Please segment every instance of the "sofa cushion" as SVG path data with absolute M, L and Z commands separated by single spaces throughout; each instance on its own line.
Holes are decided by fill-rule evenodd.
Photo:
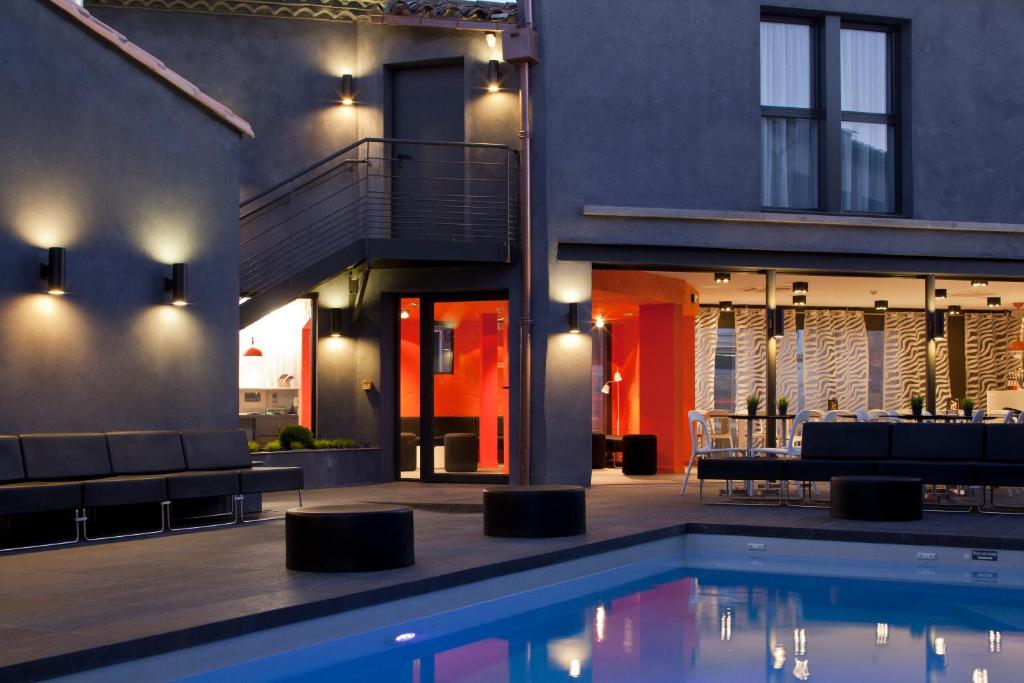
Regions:
M 114 432 L 106 434 L 112 470 L 115 475 L 126 474 L 143 474 L 181 471 L 187 469 L 179 433 L 170 431 L 137 431 L 135 432 Z
M 80 433 L 78 434 L 32 434 L 20 436 L 26 478 L 32 480 L 66 480 L 104 477 L 112 474 L 105 435 L 97 433 Z
M 1020 463 L 1024 466 L 1024 425 L 1010 424 L 993 424 L 985 426 L 986 439 L 984 460 L 991 462 Z
M 981 485 L 994 486 L 1024 486 L 1024 464 L 982 462 L 977 468 L 977 483 Z
M 166 480 L 164 476 L 132 476 L 128 475 L 82 482 L 82 490 L 83 506 L 90 507 L 151 503 L 157 503 L 167 500 Z
M 804 424 L 801 451 L 801 458 L 805 460 L 823 459 L 828 460 L 878 460 L 888 457 L 889 447 L 890 423 L 831 422 L 833 423 L 813 422 Z
M 201 471 L 170 474 L 166 478 L 167 491 L 169 500 L 235 495 L 240 492 L 238 471 Z
M 980 424 L 961 423 L 941 424 L 922 423 L 918 424 L 906 423 L 892 425 L 892 441 L 891 458 L 899 460 L 959 461 L 976 462 L 982 460 L 984 455 L 985 427 Z
M 252 462 L 244 432 L 240 430 L 206 430 L 181 432 L 181 438 L 188 470 L 213 470 L 251 467 Z
M 21 482 L 0 486 L 0 514 L 11 514 L 68 510 L 73 510 L 81 507 L 81 486 L 79 482 Z
M 248 469 L 239 470 L 240 485 L 242 494 L 298 490 L 303 488 L 304 484 L 302 467 L 256 467 Z
M 698 479 L 711 479 L 760 480 L 782 480 L 784 476 L 784 469 L 783 460 L 772 458 L 702 458 L 697 461 Z
M 924 484 L 956 484 L 971 485 L 976 483 L 977 475 L 977 463 L 965 462 L 907 460 L 890 460 L 877 462 L 877 475 L 883 476 L 915 477 L 921 479 Z
M 784 479 L 791 481 L 829 481 L 832 476 L 847 476 L 851 475 L 866 476 L 875 474 L 875 463 L 870 461 L 854 460 L 819 460 L 785 459 L 784 464 Z
M 19 439 L 15 436 L 0 436 L 0 483 L 5 483 L 23 480 L 25 475 Z

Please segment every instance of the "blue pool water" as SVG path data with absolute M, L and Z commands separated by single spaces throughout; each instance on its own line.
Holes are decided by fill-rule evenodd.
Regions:
M 687 566 L 681 556 L 677 562 L 642 563 L 325 643 L 251 661 L 186 679 L 198 683 L 219 683 L 229 681 L 423 683 L 545 683 L 551 681 L 636 682 L 701 681 L 725 683 L 824 681 L 841 683 L 900 682 L 1008 683 L 1024 681 L 1024 589 L 999 585 L 997 572 L 960 572 L 961 582 L 872 580 L 782 573 Z

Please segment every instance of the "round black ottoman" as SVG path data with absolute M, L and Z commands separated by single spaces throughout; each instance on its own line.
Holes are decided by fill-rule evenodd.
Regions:
M 607 457 L 606 444 L 606 435 L 602 433 L 592 433 L 592 469 L 605 469 Z
M 831 516 L 840 519 L 883 521 L 907 521 L 918 520 L 922 518 L 923 488 L 921 479 L 908 477 L 856 476 L 837 476 L 831 478 Z
M 416 468 L 416 449 L 418 437 L 415 433 L 405 432 L 400 433 L 400 471 L 414 471 Z
M 581 486 L 565 485 L 533 485 L 529 486 L 509 486 L 485 489 L 483 495 L 484 519 L 484 535 L 498 537 L 543 538 L 586 534 L 586 506 L 585 491 Z
M 444 448 L 445 470 L 449 472 L 476 472 L 479 464 L 479 437 L 473 433 L 449 433 L 444 435 Z
M 292 508 L 286 512 L 286 567 L 293 570 L 323 572 L 351 572 L 374 571 L 404 567 L 414 564 L 413 516 L 411 508 L 401 506 L 361 504 L 355 505 L 320 506 Z
M 628 475 L 653 475 L 657 473 L 657 436 L 650 434 L 631 434 L 623 436 L 622 442 L 622 473 Z

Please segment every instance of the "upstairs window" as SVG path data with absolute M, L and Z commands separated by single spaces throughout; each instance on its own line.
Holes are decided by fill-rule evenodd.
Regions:
M 760 86 L 762 121 L 762 205 L 769 209 L 885 214 L 897 212 L 897 125 L 894 76 L 895 31 L 891 28 L 844 24 L 838 16 L 830 15 L 820 20 L 763 19 L 760 28 Z

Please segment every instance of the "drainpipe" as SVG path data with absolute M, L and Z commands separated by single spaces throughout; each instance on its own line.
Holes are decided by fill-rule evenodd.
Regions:
M 521 143 L 519 176 L 520 198 L 521 264 L 520 370 L 519 480 L 520 485 L 530 485 L 530 475 L 532 404 L 532 240 L 531 141 L 532 131 L 530 111 L 531 96 L 530 85 L 530 60 L 518 61 L 520 92 L 520 136 Z M 532 0 L 519 0 L 520 25 L 530 33 L 533 29 Z

